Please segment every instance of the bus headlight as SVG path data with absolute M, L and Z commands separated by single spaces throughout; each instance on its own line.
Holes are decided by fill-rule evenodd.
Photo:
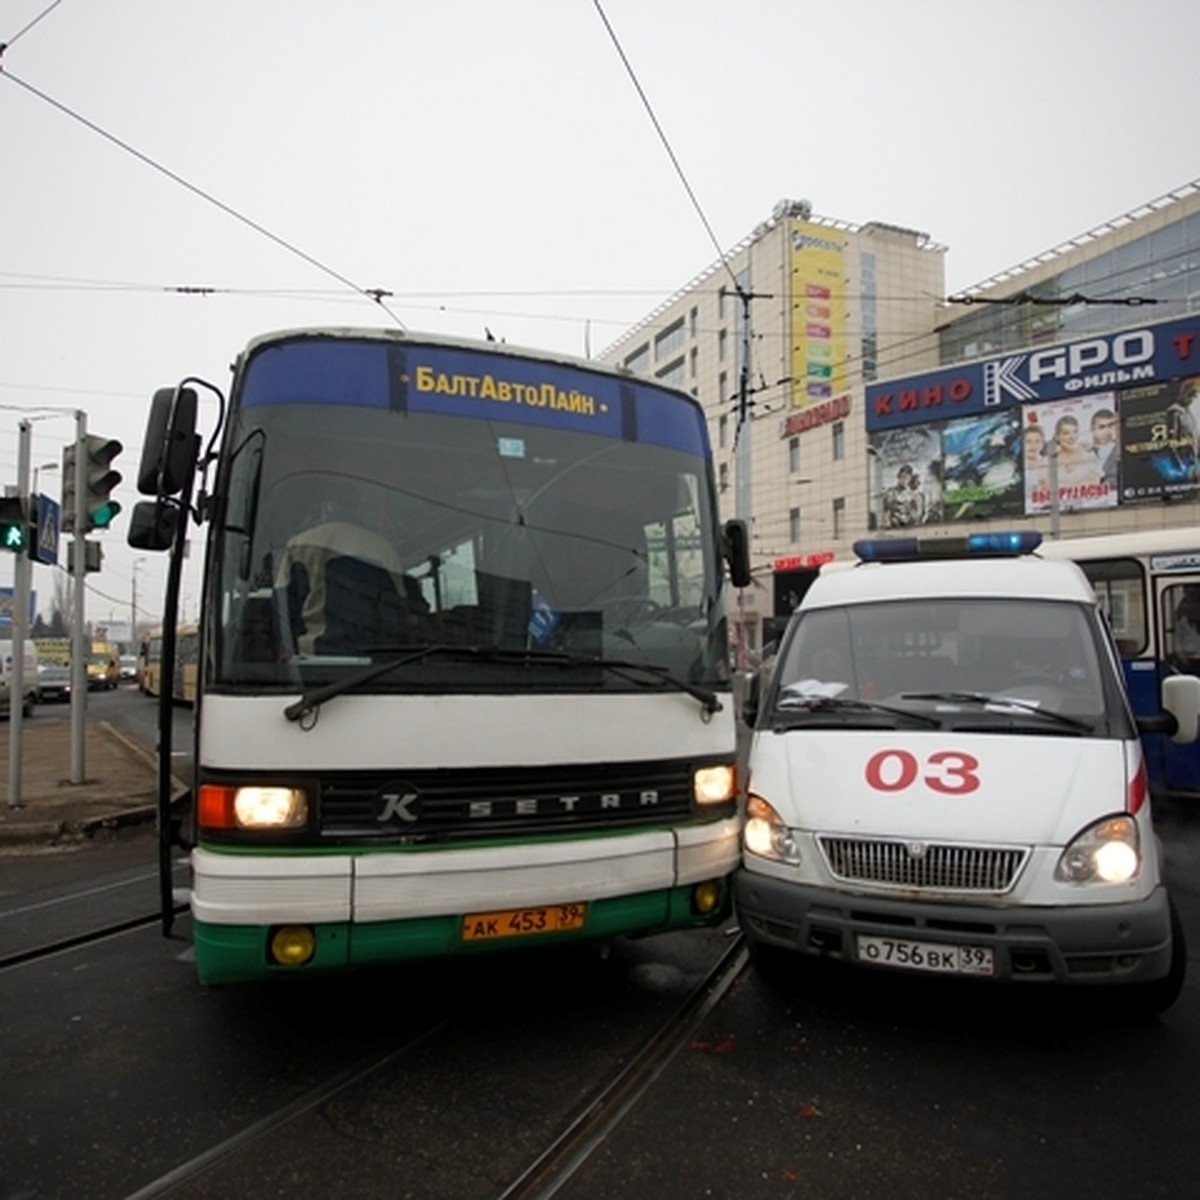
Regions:
M 1107 818 L 1086 829 L 1074 838 L 1061 855 L 1055 873 L 1058 880 L 1070 883 L 1126 883 L 1138 875 L 1140 868 L 1140 843 L 1137 825 L 1133 818 L 1122 815 Z
M 792 831 L 772 806 L 759 796 L 751 794 L 748 799 L 743 841 L 746 852 L 792 865 L 798 865 L 800 861 L 799 849 Z
M 248 785 L 239 787 L 205 784 L 200 787 L 198 797 L 198 819 L 201 827 L 213 829 L 279 830 L 302 828 L 309 818 L 307 796 L 303 789 L 279 786 Z
M 732 801 L 736 795 L 736 769 L 731 763 L 697 769 L 694 774 L 693 781 L 694 798 L 697 804 L 704 805 L 718 804 Z

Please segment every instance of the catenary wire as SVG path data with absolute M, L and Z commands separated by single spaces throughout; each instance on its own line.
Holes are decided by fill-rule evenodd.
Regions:
M 335 279 L 353 292 L 376 303 L 398 327 L 405 328 L 404 324 L 384 301 L 391 294 L 381 288 L 365 288 L 295 245 L 178 174 L 71 108 L 6 69 L 0 68 L 0 74 L 31 94 L 195 195 L 323 273 Z

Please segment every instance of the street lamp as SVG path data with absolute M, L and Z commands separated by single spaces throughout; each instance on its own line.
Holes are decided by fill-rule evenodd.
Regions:
M 43 471 L 59 470 L 60 464 L 56 462 L 50 462 L 34 468 L 33 472 L 32 487 L 32 494 L 39 495 L 39 473 Z

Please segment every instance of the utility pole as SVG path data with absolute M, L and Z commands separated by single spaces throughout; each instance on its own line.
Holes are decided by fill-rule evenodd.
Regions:
M 87 513 L 86 506 L 87 484 L 87 461 L 86 450 L 87 419 L 84 411 L 76 410 L 76 444 L 74 458 L 73 504 L 74 558 L 72 569 L 74 592 L 71 637 L 71 757 L 70 782 L 77 785 L 85 782 L 85 763 L 87 692 L 87 666 L 88 650 L 85 634 L 85 594 Z M 64 499 L 68 483 L 64 477 Z
M 736 449 L 735 460 L 735 517 L 745 522 L 751 537 L 751 559 L 753 546 L 752 503 L 752 440 L 750 426 L 750 362 L 751 328 L 750 305 L 755 299 L 771 299 L 771 294 L 759 294 L 745 290 L 737 283 L 737 296 L 741 306 L 741 361 L 739 375 L 735 440 Z M 738 590 L 737 644 L 735 666 L 738 673 L 746 670 L 746 638 L 745 589 Z
M 12 649 L 13 659 L 9 690 L 10 748 L 8 790 L 10 808 L 21 807 L 22 740 L 25 693 L 25 649 L 28 633 L 31 570 L 32 564 L 27 545 L 15 553 L 12 622 Z M 26 514 L 29 510 L 30 454 L 31 427 L 27 419 L 19 422 L 19 437 L 17 493 Z

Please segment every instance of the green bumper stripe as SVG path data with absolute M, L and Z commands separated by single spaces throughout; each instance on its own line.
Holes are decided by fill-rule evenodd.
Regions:
M 513 937 L 466 944 L 459 938 L 461 917 L 449 916 L 357 924 L 335 923 L 314 926 L 317 942 L 314 958 L 303 967 L 285 967 L 267 962 L 268 927 L 262 926 L 233 926 L 194 921 L 194 945 L 198 976 L 203 983 L 226 983 L 284 977 L 295 978 L 352 967 L 374 965 L 468 953 L 491 952 L 524 946 L 576 942 L 629 934 L 648 934 L 715 925 L 729 915 L 729 888 L 726 880 L 718 910 L 707 916 L 696 915 L 691 908 L 691 886 L 590 902 L 586 924 L 581 931 Z

